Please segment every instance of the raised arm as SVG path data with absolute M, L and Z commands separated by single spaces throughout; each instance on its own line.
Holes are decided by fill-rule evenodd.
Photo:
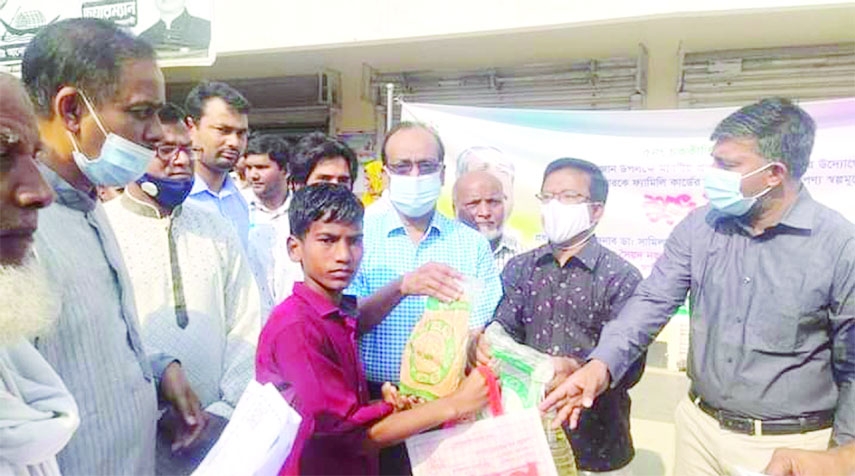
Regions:
M 431 262 L 423 265 L 417 269 L 391 282 L 374 293 L 359 300 L 359 333 L 366 333 L 381 323 L 384 318 L 399 304 L 404 297 L 419 295 L 432 296 L 444 302 L 450 302 L 458 299 L 462 293 L 459 283 L 462 278 L 461 274 L 449 266 L 441 263 Z M 358 291 L 362 286 L 360 282 L 362 276 L 357 276 L 352 287 Z
M 632 297 L 626 302 L 617 318 L 605 325 L 598 344 L 589 357 L 589 362 L 581 369 L 571 375 L 548 395 L 541 406 L 543 410 L 557 409 L 557 413 L 553 423 L 556 427 L 568 420 L 572 429 L 576 427 L 582 408 L 591 408 L 595 399 L 611 385 L 617 385 L 638 360 L 685 299 L 691 283 L 691 240 L 694 233 L 695 222 L 704 218 L 696 212 L 691 214 L 678 225 L 666 241 L 664 252 L 657 261 L 649 277 L 640 283 Z

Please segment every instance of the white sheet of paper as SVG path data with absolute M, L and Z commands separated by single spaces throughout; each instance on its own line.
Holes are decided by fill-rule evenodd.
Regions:
M 528 409 L 498 417 L 481 420 L 471 424 L 462 424 L 449 429 L 436 430 L 409 438 L 406 442 L 414 476 L 479 476 L 522 475 L 557 476 L 538 409 Z
M 735 476 L 764 476 L 764 474 L 746 469 L 738 466 L 737 466 L 733 469 L 735 469 Z
M 272 384 L 261 385 L 253 379 L 248 385 L 237 405 L 228 424 L 217 442 L 193 474 L 195 476 L 231 476 L 276 475 L 289 453 L 294 442 L 301 420 L 300 415 L 289 405 Z

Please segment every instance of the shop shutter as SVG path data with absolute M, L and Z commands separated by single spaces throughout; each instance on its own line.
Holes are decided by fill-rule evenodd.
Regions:
M 331 119 L 340 107 L 340 74 L 332 71 L 326 71 L 315 74 L 253 79 L 228 79 L 223 81 L 240 91 L 252 104 L 249 120 L 251 128 L 284 131 L 329 130 Z M 197 83 L 172 83 L 167 86 L 167 98 L 183 106 L 185 97 Z
M 393 83 L 395 96 L 407 102 L 492 107 L 550 109 L 626 110 L 644 108 L 647 77 L 647 56 L 644 47 L 640 46 L 638 56 L 595 60 L 585 60 L 560 63 L 525 65 L 472 70 L 370 72 L 370 95 L 385 122 L 386 84 Z M 397 103 L 394 108 L 395 122 L 400 118 L 400 107 Z
M 679 108 L 695 108 L 744 105 L 765 97 L 779 96 L 797 100 L 816 100 L 855 96 L 855 42 L 831 45 L 787 47 L 768 49 L 750 49 L 704 52 L 681 52 L 681 66 L 679 88 Z

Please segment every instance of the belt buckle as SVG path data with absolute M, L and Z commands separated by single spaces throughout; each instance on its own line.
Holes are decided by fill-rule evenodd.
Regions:
M 762 420 L 758 420 L 754 419 L 756 420 L 752 420 L 753 424 L 753 435 L 751 436 L 763 436 L 762 424 Z
M 808 418 L 803 416 L 798 418 L 799 424 L 799 434 L 803 434 L 808 432 L 807 427 L 808 429 L 809 422 Z
M 750 436 L 758 435 L 762 435 L 762 422 L 763 421 L 740 417 L 734 415 L 728 416 L 721 410 L 716 410 L 716 419 L 718 420 L 720 428 L 738 433 L 746 434 Z

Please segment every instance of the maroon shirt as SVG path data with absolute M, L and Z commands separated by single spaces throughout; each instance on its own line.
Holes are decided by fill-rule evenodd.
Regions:
M 263 384 L 271 381 L 303 418 L 292 452 L 281 469 L 280 474 L 344 475 L 349 474 L 378 474 L 378 452 L 364 448 L 366 432 L 370 426 L 393 411 L 392 406 L 384 402 L 370 403 L 367 384 L 357 350 L 356 337 L 357 323 L 348 310 L 356 310 L 356 300 L 351 296 L 344 296 L 340 308 L 299 281 L 294 285 L 293 294 L 274 309 L 260 336 L 256 360 L 256 379 Z

